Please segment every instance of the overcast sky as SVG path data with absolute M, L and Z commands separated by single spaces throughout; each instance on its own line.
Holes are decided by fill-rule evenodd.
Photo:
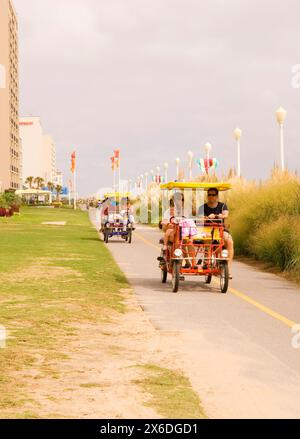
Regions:
M 203 145 L 209 141 L 213 146 L 213 156 L 219 158 L 222 171 L 236 163 L 236 151 L 232 131 L 238 125 L 243 129 L 242 150 L 242 173 L 249 178 L 265 178 L 279 155 L 279 134 L 274 112 L 281 104 L 288 112 L 285 134 L 287 163 L 292 170 L 300 169 L 300 90 L 292 87 L 292 66 L 300 63 L 299 0 L 31 0 L 14 0 L 19 17 L 21 68 L 21 115 L 40 115 L 45 132 L 53 136 L 57 146 L 58 166 L 68 175 L 70 154 L 75 148 L 78 155 L 78 184 L 80 193 L 84 196 L 112 183 L 109 159 L 114 148 L 121 147 L 123 159 L 123 177 L 132 178 L 168 161 L 172 177 L 175 172 L 175 157 L 187 162 L 187 153 L 191 148 L 199 159 L 203 154 Z

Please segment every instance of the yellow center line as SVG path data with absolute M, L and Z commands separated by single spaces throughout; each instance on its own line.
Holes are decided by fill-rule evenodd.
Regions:
M 230 293 L 250 304 L 266 314 L 270 316 L 291 328 L 297 324 L 295 322 L 278 313 L 270 308 L 253 299 L 249 296 L 235 289 L 230 287 L 229 290 Z M 153 247 L 157 250 L 160 250 L 160 247 L 154 244 L 147 239 L 143 237 L 143 236 L 136 232 L 135 235 L 142 241 L 149 246 Z
M 291 320 L 262 304 L 256 301 L 247 295 L 237 290 L 230 287 L 229 290 L 232 294 L 236 296 L 254 306 L 260 310 L 291 328 L 295 326 L 296 324 L 295 322 Z
M 150 246 L 156 249 L 156 250 L 160 250 L 160 247 L 154 244 L 145 238 L 137 232 L 135 232 L 134 236 L 137 236 L 138 238 L 149 246 Z

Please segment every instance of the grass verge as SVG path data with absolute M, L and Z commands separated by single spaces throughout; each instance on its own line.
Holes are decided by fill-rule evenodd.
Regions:
M 142 369 L 144 376 L 134 382 L 150 395 L 150 399 L 147 405 L 155 409 L 159 414 L 168 419 L 205 419 L 206 417 L 199 398 L 195 391 L 193 390 L 189 381 L 184 375 L 178 372 L 151 364 L 140 366 L 140 369 Z
M 45 376 L 59 378 L 54 365 L 56 361 L 64 361 L 63 346 L 76 335 L 76 325 L 86 322 L 100 323 L 108 321 L 112 313 L 125 313 L 124 297 L 120 290 L 127 286 L 127 281 L 107 250 L 99 240 L 96 232 L 90 223 L 86 213 L 79 211 L 75 212 L 67 209 L 58 210 L 43 208 L 23 208 L 21 216 L 0 220 L 0 240 L 1 244 L 0 263 L 0 325 L 6 328 L 8 336 L 6 349 L 0 349 L 0 417 L 6 417 L 9 409 L 9 416 L 19 416 L 30 391 L 26 386 L 26 378 L 23 371 L 34 371 L 36 380 Z M 66 226 L 45 226 L 42 222 L 66 221 Z

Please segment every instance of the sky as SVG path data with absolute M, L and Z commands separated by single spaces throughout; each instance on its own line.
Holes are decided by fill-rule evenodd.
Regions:
M 276 109 L 282 105 L 287 111 L 285 130 L 286 163 L 291 170 L 300 170 L 300 77 L 292 69 L 300 69 L 300 29 L 299 22 L 300 5 L 298 0 L 119 0 L 14 0 L 19 19 L 20 36 L 21 114 L 40 116 L 45 133 L 52 135 L 57 147 L 58 167 L 64 172 L 66 182 L 70 174 L 70 155 L 75 149 L 78 157 L 78 188 L 80 195 L 94 194 L 99 188 L 113 184 L 109 159 L 114 149 L 120 148 L 122 156 L 122 177 L 135 180 L 137 176 L 168 161 L 170 179 L 175 176 L 175 158 L 180 157 L 182 166 L 187 167 L 188 151 L 192 150 L 197 158 L 204 157 L 203 147 L 208 141 L 213 147 L 212 155 L 220 161 L 219 172 L 225 172 L 236 163 L 236 146 L 232 131 L 238 126 L 243 130 L 242 143 L 242 174 L 249 179 L 267 178 L 275 162 L 279 160 L 279 129 L 275 116 Z M 194 174 L 201 173 L 195 166 Z

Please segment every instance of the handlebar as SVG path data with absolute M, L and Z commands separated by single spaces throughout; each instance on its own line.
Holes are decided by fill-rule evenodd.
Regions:
M 225 219 L 223 218 L 219 218 L 219 215 L 215 215 L 215 218 L 212 218 L 205 216 L 197 218 L 197 219 L 202 220 L 217 220 L 221 221 Z

